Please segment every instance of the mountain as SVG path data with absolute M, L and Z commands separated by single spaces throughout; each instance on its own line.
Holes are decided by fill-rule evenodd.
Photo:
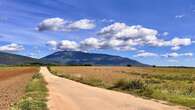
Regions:
M 33 58 L 20 55 L 12 54 L 10 53 L 0 52 L 0 65 L 15 65 L 34 64 L 45 64 L 64 65 L 87 65 L 85 64 L 95 65 L 120 66 L 132 65 L 133 66 L 149 66 L 136 61 L 131 59 L 118 56 L 109 55 L 105 54 L 87 53 L 79 51 L 59 51 L 47 56 L 40 59 L 35 59 Z
M 28 57 L 14 54 L 8 53 L 0 52 L 0 65 L 15 65 L 26 64 L 33 63 L 37 61 L 37 59 L 35 59 Z
M 79 51 L 59 51 L 47 56 L 40 59 L 40 60 L 44 61 L 51 61 L 53 63 L 64 65 L 76 65 L 83 64 L 100 65 L 105 65 L 110 66 L 108 65 L 117 66 L 124 66 L 128 65 L 137 66 L 148 66 L 150 65 L 143 64 L 137 61 L 131 59 L 118 56 L 109 55 L 105 54 L 87 53 Z

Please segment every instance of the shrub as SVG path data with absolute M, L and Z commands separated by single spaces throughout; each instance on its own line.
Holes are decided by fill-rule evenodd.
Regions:
M 41 79 L 43 76 L 40 74 L 34 74 L 32 78 L 33 79 Z
M 115 83 L 113 87 L 114 88 L 121 88 L 123 90 L 138 89 L 144 89 L 145 87 L 145 85 L 143 81 L 139 80 L 131 80 L 133 81 L 129 80 L 120 79 L 120 80 Z
M 195 88 L 192 87 L 194 86 L 191 86 L 187 88 L 185 92 L 185 95 L 191 96 L 192 94 L 195 90 Z
M 130 81 L 129 86 L 130 89 L 144 89 L 145 87 L 144 82 L 140 80 L 132 80 L 134 81 Z
M 127 87 L 127 80 L 123 79 L 118 80 L 115 84 L 114 84 L 112 88 L 122 88 L 123 86 L 123 89 L 126 85 Z
M 80 81 L 79 82 L 93 86 L 97 86 L 100 87 L 104 86 L 104 84 L 102 80 L 95 78 L 85 78 L 87 79 L 80 78 Z
M 151 98 L 154 91 L 153 92 L 152 88 L 145 86 L 142 90 L 141 88 L 139 92 L 138 90 L 138 94 L 142 96 L 149 97 Z
M 132 65 L 130 64 L 128 64 L 127 67 L 132 67 Z
M 154 68 L 156 68 L 156 65 L 151 66 Z
M 17 107 L 17 108 L 11 110 L 47 110 L 47 106 L 46 103 L 45 103 L 42 101 L 34 100 L 33 98 L 29 97 L 30 98 L 23 99 L 20 101 Z

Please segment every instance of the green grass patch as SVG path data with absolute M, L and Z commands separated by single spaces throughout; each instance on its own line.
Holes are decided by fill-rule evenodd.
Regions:
M 133 94 L 141 96 L 148 98 L 154 98 L 152 99 L 162 100 L 170 102 L 174 104 L 177 104 L 193 108 L 195 107 L 195 80 L 192 78 L 195 76 L 187 75 L 180 75 L 182 76 L 172 74 L 171 76 L 171 74 L 163 76 L 164 75 L 152 75 L 148 74 L 147 77 L 142 78 L 133 80 L 127 79 L 128 78 L 121 79 L 114 83 L 112 87 L 110 89 L 114 90 L 118 90 Z M 190 76 L 192 77 L 187 77 Z
M 46 82 L 44 80 L 42 75 L 40 74 L 35 74 L 32 78 L 32 79 L 26 87 L 26 93 L 24 97 L 11 107 L 11 110 L 48 110 L 47 107 L 46 100 L 47 102 L 46 96 L 47 98 L 47 91 L 48 91 L 46 87 Z

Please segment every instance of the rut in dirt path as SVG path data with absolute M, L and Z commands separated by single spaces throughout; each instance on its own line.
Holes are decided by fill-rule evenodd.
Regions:
M 45 79 L 48 84 L 47 86 L 49 90 L 48 105 L 49 109 L 52 110 L 183 110 L 177 106 L 171 106 L 159 103 L 154 101 L 148 100 L 133 96 L 133 95 L 126 94 L 114 91 L 106 90 L 101 88 L 93 87 L 76 82 L 66 79 L 55 76 L 50 73 L 46 67 L 41 67 L 40 71 L 43 75 Z

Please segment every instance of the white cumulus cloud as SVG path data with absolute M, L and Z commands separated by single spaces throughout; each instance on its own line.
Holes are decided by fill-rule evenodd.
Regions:
M 58 42 L 53 40 L 50 41 L 49 42 L 48 40 L 47 45 L 55 47 L 56 45 L 57 47 Z
M 69 24 L 68 27 L 74 29 L 87 29 L 85 30 L 89 29 L 92 29 L 96 27 L 96 24 L 95 26 L 94 21 L 87 19 L 83 19 L 76 21 Z
M 176 51 L 182 48 L 180 47 L 182 46 L 188 46 L 192 44 L 194 42 L 189 38 L 180 38 L 177 37 L 173 38 L 170 42 L 171 47 L 172 46 L 171 50 Z
M 168 36 L 169 34 L 169 32 L 163 32 L 162 35 L 164 36 Z
M 98 34 L 101 38 L 102 36 L 105 41 L 109 42 L 109 41 L 114 39 L 115 41 L 117 40 L 121 42 L 123 42 L 123 46 L 128 46 L 133 47 L 131 46 L 146 45 L 157 46 L 159 47 L 168 46 L 172 47 L 173 50 L 176 50 L 181 48 L 181 46 L 188 46 L 192 44 L 192 40 L 189 38 L 180 38 L 176 37 L 170 40 L 165 40 L 158 38 L 158 31 L 154 29 L 144 27 L 140 25 L 137 25 L 129 26 L 124 23 L 114 23 L 101 29 L 99 33 Z M 163 35 L 167 35 L 169 34 L 168 32 L 164 32 Z
M 194 54 L 190 52 L 188 53 L 180 53 L 172 52 L 174 53 L 169 53 L 162 55 L 163 57 L 170 58 L 183 57 L 192 57 L 193 55 Z
M 109 37 L 113 37 L 121 39 L 138 38 L 146 38 L 146 36 L 151 36 L 152 39 L 156 36 L 158 32 L 155 30 L 147 28 L 145 28 L 139 25 L 129 26 L 124 23 L 115 23 L 113 24 L 112 24 L 101 29 L 99 33 L 100 35 Z
M 189 38 L 180 38 L 176 37 L 171 40 L 171 44 L 174 46 L 187 46 L 192 44 L 192 40 Z
M 182 14 L 180 15 L 176 15 L 175 18 L 181 19 L 182 18 L 186 15 Z
M 171 50 L 176 51 L 180 49 L 182 47 L 178 46 L 173 46 L 175 47 L 171 47 Z
M 101 47 L 102 44 L 101 43 L 97 38 L 91 37 L 86 39 L 82 41 L 81 42 L 81 46 L 84 48 L 97 48 L 97 49 Z
M 24 50 L 24 47 L 22 45 L 14 43 L 10 43 L 12 44 L 8 44 L 6 45 L 0 46 L 0 51 L 5 52 L 16 52 Z
M 158 54 L 150 52 L 146 52 L 145 51 L 141 52 L 137 53 L 139 54 L 134 55 L 134 57 L 155 57 L 160 56 Z
M 193 41 L 189 38 L 182 38 L 176 37 L 172 39 L 168 40 L 166 40 L 159 38 L 159 35 L 157 30 L 149 28 L 144 27 L 140 25 L 134 25 L 130 26 L 124 23 L 117 22 L 110 25 L 106 26 L 101 29 L 100 30 L 95 37 L 91 37 L 84 39 L 77 44 L 77 46 L 80 50 L 85 49 L 83 50 L 94 49 L 111 49 L 125 51 L 132 51 L 136 50 L 136 47 L 139 46 L 146 46 L 165 47 L 169 47 L 174 51 L 179 50 L 183 46 L 187 46 L 191 45 Z M 80 22 L 86 22 L 85 19 L 84 21 L 72 23 L 71 27 L 76 27 L 82 25 L 80 24 L 84 24 Z M 84 29 L 88 28 L 88 26 L 83 25 L 82 29 L 86 28 Z M 52 44 L 56 45 L 56 43 L 54 42 L 49 42 Z M 93 27 L 94 26 L 89 26 L 89 27 Z M 169 34 L 167 33 L 166 33 L 164 34 Z
M 49 41 L 48 40 L 47 45 L 52 46 L 52 49 L 60 51 L 65 50 L 77 51 L 81 49 L 80 48 L 78 44 L 74 41 L 67 40 L 63 40 L 59 42 L 55 41 Z
M 77 21 L 71 21 L 65 20 L 61 18 L 49 18 L 44 20 L 38 25 L 37 30 L 40 31 L 57 31 L 68 32 L 78 30 L 87 30 L 95 28 L 96 26 L 93 20 L 86 19 L 82 19 Z

